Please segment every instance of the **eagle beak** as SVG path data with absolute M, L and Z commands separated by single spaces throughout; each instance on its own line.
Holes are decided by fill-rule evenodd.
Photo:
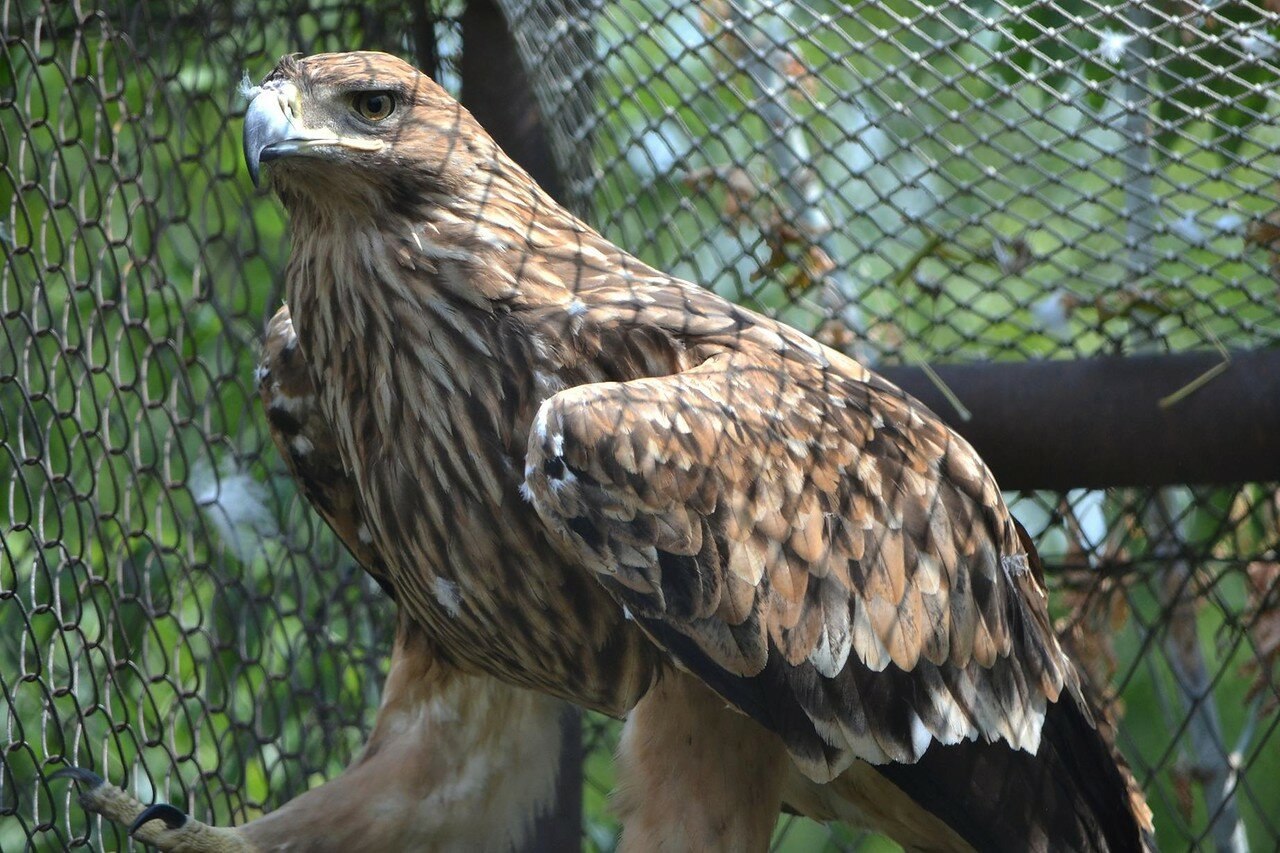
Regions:
M 260 164 L 288 156 L 308 154 L 323 149 L 336 147 L 364 151 L 377 151 L 384 146 L 379 140 L 340 136 L 326 129 L 313 129 L 302 126 L 299 119 L 300 92 L 291 82 L 260 90 L 253 98 L 246 112 L 243 139 L 244 154 L 249 173 L 255 187 L 260 185 Z
M 295 124 L 293 104 L 298 93 L 296 87 L 288 84 L 282 88 L 263 89 L 254 97 L 246 111 L 243 138 L 244 155 L 250 176 L 255 187 L 260 185 L 260 164 L 289 153 L 305 136 Z

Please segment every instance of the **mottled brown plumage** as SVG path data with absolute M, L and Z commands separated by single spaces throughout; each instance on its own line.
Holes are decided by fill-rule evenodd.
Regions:
M 631 257 L 559 207 L 435 84 L 393 56 L 361 53 L 287 59 L 265 80 L 245 123 L 250 171 L 270 160 L 272 184 L 290 213 L 293 249 L 285 283 L 301 349 L 390 587 L 407 617 L 455 664 L 620 717 L 633 711 L 624 743 L 624 844 L 634 849 L 716 843 L 728 850 L 762 846 L 771 822 L 740 817 L 785 800 L 816 816 L 869 819 L 919 848 L 1139 849 L 1142 815 L 1088 711 L 1076 674 L 1049 627 L 1044 590 L 993 479 L 972 448 L 917 402 L 838 352 Z M 720 730 L 734 732 L 732 748 L 715 755 Z M 723 702 L 755 721 L 739 723 Z

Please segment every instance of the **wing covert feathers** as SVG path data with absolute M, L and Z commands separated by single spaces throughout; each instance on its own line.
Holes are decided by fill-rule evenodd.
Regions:
M 816 363 L 724 351 L 675 376 L 571 387 L 546 401 L 534 419 L 525 482 L 534 506 L 659 644 L 733 703 L 782 735 L 802 769 L 815 780 L 832 779 L 856 757 L 874 763 L 915 762 L 932 742 L 998 741 L 1035 753 L 1046 708 L 1074 678 L 1049 628 L 1044 598 L 993 478 L 971 449 L 924 408 L 889 384 L 845 377 Z

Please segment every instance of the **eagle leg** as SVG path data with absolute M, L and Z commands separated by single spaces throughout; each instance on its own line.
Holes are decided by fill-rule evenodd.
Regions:
M 766 851 L 781 807 L 781 788 L 791 762 L 780 739 L 752 720 L 727 706 L 725 701 L 685 672 L 667 672 L 628 716 L 618 751 L 618 784 L 613 806 L 624 827 L 619 849 L 623 853 L 656 850 L 732 851 L 739 853 Z

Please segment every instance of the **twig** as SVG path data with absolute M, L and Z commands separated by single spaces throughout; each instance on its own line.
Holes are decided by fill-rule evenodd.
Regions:
M 1147 514 L 1154 555 L 1168 562 L 1163 574 L 1162 599 L 1166 616 L 1165 630 L 1162 643 L 1186 716 L 1187 745 L 1193 778 L 1201 784 L 1210 821 L 1209 833 L 1217 850 L 1232 853 L 1246 853 L 1249 848 L 1245 828 L 1238 811 L 1235 794 L 1238 786 L 1238 768 L 1224 742 L 1221 721 L 1212 691 L 1212 680 L 1199 642 L 1194 571 L 1188 559 L 1179 555 L 1185 552 L 1183 536 L 1171 514 L 1165 489 L 1153 495 L 1152 508 Z
M 968 422 L 973 419 L 972 412 L 963 404 L 955 393 L 927 362 L 922 359 L 911 358 L 908 362 L 916 364 L 939 391 L 956 412 L 962 422 Z
M 1237 771 L 1225 746 L 1221 724 L 1203 651 L 1199 645 L 1196 622 L 1196 594 L 1190 590 L 1195 572 L 1188 559 L 1185 534 L 1170 514 L 1170 490 L 1156 490 L 1143 517 L 1153 556 L 1165 561 L 1161 589 L 1168 621 L 1162 639 L 1186 721 L 1187 747 L 1195 778 L 1201 783 L 1210 820 L 1209 834 L 1219 852 L 1246 853 L 1249 842 L 1236 803 Z M 1126 143 L 1119 156 L 1122 165 L 1125 202 L 1127 263 L 1131 282 L 1145 282 L 1156 266 L 1154 247 L 1158 201 L 1152 184 L 1151 121 L 1149 104 L 1154 15 L 1150 5 L 1132 0 L 1124 4 L 1121 13 L 1131 36 L 1121 59 L 1118 99 L 1121 112 L 1120 129 Z M 1155 348 L 1160 317 L 1149 318 L 1142 312 L 1131 313 L 1131 340 L 1136 351 Z M 1174 393 L 1173 405 L 1194 388 Z M 1198 388 L 1214 377 L 1209 375 L 1191 383 Z
M 1121 132 L 1127 142 L 1119 155 L 1124 168 L 1124 184 L 1127 263 L 1132 281 L 1144 281 L 1155 265 L 1154 242 L 1158 204 L 1152 185 L 1150 126 L 1151 120 L 1146 102 L 1150 92 L 1148 66 L 1152 53 L 1150 30 L 1153 20 L 1151 11 L 1142 2 L 1128 2 L 1124 8 L 1124 16 L 1133 36 L 1121 59 L 1119 107 L 1122 111 Z
M 1248 748 L 1259 723 L 1264 702 L 1262 696 L 1258 696 L 1250 703 L 1245 720 L 1232 751 L 1232 757 L 1237 763 Z
M 888 283 L 890 290 L 896 292 L 916 271 L 923 262 L 935 254 L 943 242 L 943 237 L 938 233 L 928 229 L 926 240 L 896 273 L 891 278 Z
M 1171 515 L 1169 490 L 1156 490 L 1143 517 L 1153 555 L 1167 564 L 1162 574 L 1162 596 L 1167 620 L 1162 640 L 1186 723 L 1186 749 L 1195 779 L 1201 784 L 1210 821 L 1209 834 L 1219 852 L 1244 853 L 1249 845 L 1236 803 L 1238 771 L 1227 750 L 1205 658 L 1198 640 L 1196 594 L 1191 588 L 1195 572 L 1188 559 L 1184 533 Z M 1122 13 L 1133 37 L 1123 56 L 1119 91 L 1121 132 L 1127 142 L 1119 155 L 1123 167 L 1125 202 L 1127 263 L 1132 281 L 1144 281 L 1156 266 L 1153 248 L 1158 201 L 1152 188 L 1148 66 L 1152 53 L 1151 31 L 1152 13 L 1146 4 L 1129 2 Z M 1133 312 L 1131 339 L 1135 350 L 1151 349 L 1156 344 L 1158 318 L 1148 319 L 1140 312 Z M 1172 406 L 1208 382 L 1226 368 L 1226 361 L 1160 402 L 1163 407 Z
M 1230 353 L 1214 335 L 1213 340 L 1216 348 L 1222 357 L 1222 361 L 1210 367 L 1194 379 L 1176 391 L 1160 399 L 1157 404 L 1163 409 L 1170 409 L 1206 385 L 1229 368 L 1232 362 Z

